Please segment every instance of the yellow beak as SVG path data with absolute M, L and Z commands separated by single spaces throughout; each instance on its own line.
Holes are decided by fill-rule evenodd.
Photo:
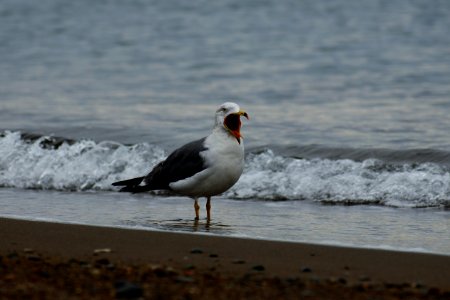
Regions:
M 244 110 L 241 110 L 237 113 L 241 116 L 242 116 L 246 117 L 249 121 L 249 116 L 248 115 Z

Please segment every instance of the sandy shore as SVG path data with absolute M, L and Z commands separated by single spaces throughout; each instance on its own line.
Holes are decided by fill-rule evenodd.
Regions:
M 222 237 L 205 235 L 133 230 L 27 221 L 0 218 L 0 299 L 31 297 L 38 298 L 158 298 L 167 299 L 180 298 L 219 299 L 280 298 L 341 299 L 345 298 L 366 299 L 376 296 L 395 299 L 405 297 L 422 299 L 450 297 L 450 256 L 340 247 Z

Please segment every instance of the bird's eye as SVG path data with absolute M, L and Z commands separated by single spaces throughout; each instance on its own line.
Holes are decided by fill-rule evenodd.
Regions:
M 228 112 L 228 109 L 225 107 L 219 107 L 216 112 L 217 113 L 219 113 L 224 114 Z

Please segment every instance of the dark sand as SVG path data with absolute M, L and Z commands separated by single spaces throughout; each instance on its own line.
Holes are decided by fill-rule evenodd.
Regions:
M 293 243 L 233 238 L 205 235 L 147 231 L 26 221 L 0 218 L 0 299 L 67 299 L 121 298 L 166 299 L 231 299 L 281 299 L 292 298 L 325 299 L 450 299 L 450 256 Z

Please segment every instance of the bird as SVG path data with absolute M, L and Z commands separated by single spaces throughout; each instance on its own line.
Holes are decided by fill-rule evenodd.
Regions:
M 211 133 L 205 137 L 188 143 L 175 150 L 164 160 L 155 165 L 151 171 L 145 176 L 120 181 L 112 183 L 113 186 L 121 186 L 120 192 L 140 193 L 155 190 L 169 190 L 183 196 L 187 196 L 194 199 L 195 220 L 199 221 L 199 213 L 200 207 L 197 200 L 201 197 L 206 197 L 206 204 L 207 220 L 211 221 L 211 197 L 225 192 L 237 182 L 243 172 L 244 166 L 244 148 L 243 137 L 241 133 L 241 115 L 249 121 L 249 115 L 234 102 L 225 102 L 219 106 L 215 113 L 215 122 Z

